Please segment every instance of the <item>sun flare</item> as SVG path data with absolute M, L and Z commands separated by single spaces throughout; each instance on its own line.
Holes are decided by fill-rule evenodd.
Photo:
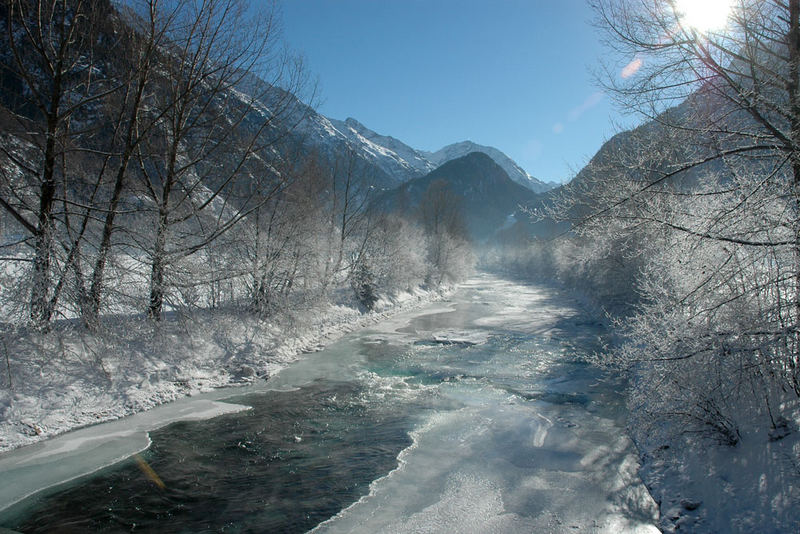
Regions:
M 720 30 L 726 26 L 731 11 L 733 0 L 675 0 L 675 9 L 682 25 L 695 30 L 701 33 L 709 31 Z

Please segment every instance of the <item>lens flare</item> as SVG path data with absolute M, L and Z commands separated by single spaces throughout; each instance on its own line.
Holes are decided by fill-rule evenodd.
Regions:
M 622 70 L 620 75 L 623 79 L 627 79 L 636 74 L 641 67 L 643 63 L 642 59 L 637 57 L 625 66 Z
M 139 454 L 134 454 L 133 456 L 139 468 L 148 479 L 161 489 L 165 489 L 165 485 L 164 483 L 152 468 Z

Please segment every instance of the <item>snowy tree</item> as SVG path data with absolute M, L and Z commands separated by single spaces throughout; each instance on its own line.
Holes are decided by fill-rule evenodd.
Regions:
M 279 81 L 289 88 L 298 88 L 302 80 L 302 65 L 284 55 L 277 43 L 270 13 L 254 14 L 249 3 L 238 0 L 221 0 L 198 2 L 186 0 L 164 5 L 160 9 L 175 10 L 176 15 L 166 33 L 164 48 L 168 53 L 159 72 L 156 97 L 150 111 L 158 116 L 159 124 L 145 142 L 137 145 L 136 155 L 144 193 L 153 207 L 155 221 L 150 250 L 150 290 L 148 316 L 159 320 L 169 283 L 167 278 L 169 266 L 196 253 L 240 222 L 260 204 L 282 188 L 282 178 L 271 172 L 270 161 L 277 156 L 274 146 L 283 134 L 272 129 L 282 118 L 293 114 L 296 101 L 291 92 L 276 88 Z M 253 83 L 254 78 L 268 79 L 271 83 Z
M 245 235 L 242 241 L 242 254 L 249 268 L 246 282 L 250 296 L 250 308 L 260 316 L 266 316 L 287 306 L 291 292 L 308 284 L 307 278 L 316 277 L 321 271 L 320 264 L 327 264 L 329 250 L 322 251 L 319 243 L 320 235 L 327 235 L 327 219 L 322 201 L 324 188 L 316 158 L 301 159 L 297 169 L 290 168 L 280 171 L 288 174 L 286 186 L 266 203 L 258 206 L 243 229 Z
M 393 212 L 378 218 L 373 232 L 366 249 L 365 254 L 369 261 L 376 285 L 381 292 L 392 292 L 410 290 L 423 284 L 429 269 L 426 256 L 428 247 L 427 238 L 422 228 L 412 220 Z
M 102 226 L 92 269 L 87 282 L 80 284 L 86 287 L 81 304 L 81 314 L 85 325 L 91 328 L 98 326 L 105 284 L 106 269 L 112 244 L 112 235 L 117 228 L 115 224 L 129 174 L 128 169 L 131 164 L 137 147 L 158 124 L 158 116 L 148 116 L 145 112 L 154 88 L 152 81 L 154 68 L 158 66 L 166 33 L 173 23 L 178 11 L 163 13 L 158 9 L 158 0 L 143 0 L 139 5 L 132 2 L 120 17 L 124 23 L 119 33 L 125 33 L 124 47 L 120 46 L 120 57 L 115 60 L 123 72 L 125 84 L 111 101 L 108 113 L 113 130 L 101 169 L 112 175 L 108 197 L 101 207 Z
M 354 149 L 348 148 L 345 152 L 324 163 L 327 182 L 324 192 L 327 197 L 325 201 L 330 219 L 328 241 L 328 259 L 323 276 L 323 292 L 328 283 L 335 282 L 339 273 L 346 273 L 347 278 L 358 263 L 363 253 L 364 247 L 369 238 L 372 224 L 368 207 L 373 195 L 371 179 L 363 163 Z
M 437 285 L 443 282 L 460 280 L 468 273 L 474 262 L 472 251 L 467 236 L 465 221 L 457 195 L 452 192 L 446 182 L 436 179 L 429 186 L 423 196 L 418 209 L 418 217 L 427 237 L 428 249 L 428 259 L 431 269 L 429 281 Z
M 800 1 L 737 2 L 721 29 L 702 28 L 692 22 L 684 2 L 640 0 L 600 0 L 594 3 L 600 26 L 607 30 L 623 71 L 609 65 L 605 79 L 612 94 L 652 122 L 612 140 L 574 181 L 559 213 L 577 220 L 576 233 L 608 243 L 626 243 L 627 253 L 618 255 L 621 271 L 634 275 L 641 302 L 629 327 L 631 343 L 618 354 L 622 363 L 631 364 L 647 378 L 638 381 L 644 398 L 661 399 L 653 411 L 684 418 L 722 437 L 728 444 L 737 442 L 737 406 L 771 419 L 787 391 L 800 395 L 800 339 L 797 327 L 800 316 L 800 15 Z M 595 255 L 598 262 L 612 260 L 614 255 Z
M 80 176 L 72 167 L 77 147 L 86 146 L 88 138 L 98 132 L 87 122 L 109 95 L 120 89 L 119 82 L 100 75 L 104 67 L 100 52 L 103 47 L 114 48 L 116 43 L 106 40 L 109 21 L 106 17 L 110 8 L 107 1 L 9 0 L 0 9 L 6 28 L 1 41 L 5 49 L 2 64 L 2 79 L 8 107 L 16 111 L 12 116 L 17 125 L 10 132 L 16 132 L 15 140 L 3 145 L 3 154 L 8 164 L 0 204 L 31 238 L 33 250 L 29 315 L 34 326 L 43 327 L 50 320 L 56 305 L 61 285 L 54 285 L 53 278 L 60 276 L 63 281 L 68 270 L 74 266 L 76 243 L 80 242 L 83 230 L 72 225 L 69 215 L 73 211 L 86 213 L 85 197 L 74 196 L 75 191 L 93 184 L 82 184 Z M 60 246 L 71 252 L 69 259 L 56 266 L 55 255 Z

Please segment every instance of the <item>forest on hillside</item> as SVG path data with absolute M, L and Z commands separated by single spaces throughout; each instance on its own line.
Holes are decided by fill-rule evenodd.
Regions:
M 4 2 L 0 16 L 9 23 L 2 35 L 2 136 L 0 180 L 3 322 L 45 330 L 54 320 L 79 318 L 84 326 L 94 330 L 106 315 L 141 313 L 158 322 L 166 311 L 234 307 L 265 317 L 281 310 L 325 300 L 341 287 L 351 287 L 356 299 L 369 309 L 378 295 L 460 279 L 470 262 L 457 208 L 432 194 L 414 213 L 383 213 L 369 207 L 379 191 L 373 184 L 373 171 L 349 149 L 326 154 L 306 145 L 303 135 L 294 131 L 311 110 L 297 98 L 314 96 L 301 60 L 283 50 L 271 9 L 236 0 L 203 2 L 147 0 L 114 4 L 107 0 Z

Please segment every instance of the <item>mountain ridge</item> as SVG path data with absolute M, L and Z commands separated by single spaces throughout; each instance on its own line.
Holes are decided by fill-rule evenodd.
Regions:
M 536 193 L 542 193 L 556 188 L 559 184 L 552 182 L 544 182 L 532 176 L 510 157 L 497 148 L 478 144 L 471 141 L 462 141 L 448 145 L 434 152 L 416 149 L 393 136 L 377 133 L 356 119 L 351 117 L 341 120 L 330 118 L 309 108 L 310 112 L 298 126 L 300 131 L 308 136 L 305 141 L 312 147 L 328 153 L 331 149 L 330 144 L 347 144 L 365 160 L 370 162 L 389 178 L 388 182 L 394 186 L 425 175 L 443 164 L 473 152 L 480 152 L 486 154 L 506 172 L 513 181 Z
M 538 205 L 541 201 L 540 195 L 513 181 L 501 166 L 488 155 L 480 151 L 476 151 L 446 162 L 426 175 L 411 180 L 392 190 L 386 192 L 377 199 L 376 204 L 386 210 L 398 209 L 413 210 L 419 207 L 428 191 L 438 182 L 442 185 L 454 204 L 460 207 L 468 233 L 475 241 L 485 241 L 520 218 L 520 208 Z
M 544 182 L 532 176 L 511 158 L 497 148 L 478 144 L 470 140 L 466 140 L 448 145 L 435 152 L 424 152 L 427 158 L 434 163 L 437 167 L 447 162 L 474 152 L 481 152 L 492 158 L 508 175 L 511 180 L 537 193 L 543 193 L 560 185 L 553 182 Z

